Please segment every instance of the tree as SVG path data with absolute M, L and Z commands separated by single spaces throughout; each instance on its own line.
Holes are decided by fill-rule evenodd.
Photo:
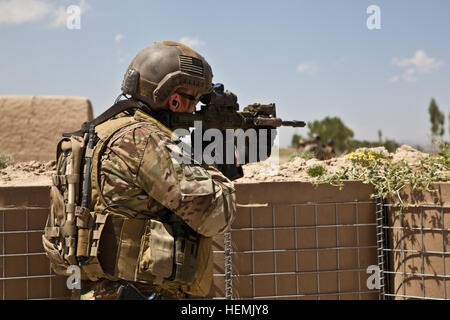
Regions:
M 386 139 L 385 140 L 381 145 L 385 147 L 390 153 L 395 152 L 396 149 L 401 146 L 394 140 Z
M 292 136 L 291 143 L 291 147 L 296 148 L 298 147 L 299 140 L 302 139 L 302 136 L 297 134 L 295 134 Z
M 307 136 L 311 137 L 315 134 L 318 134 L 321 138 L 322 145 L 324 144 L 329 140 L 333 140 L 335 150 L 339 153 L 345 150 L 350 150 L 350 143 L 351 139 L 354 135 L 353 131 L 349 128 L 342 122 L 340 118 L 336 117 L 327 117 L 322 120 L 316 120 L 307 124 L 309 131 Z
M 379 144 L 382 144 L 382 131 L 380 128 L 378 131 L 378 140 Z
M 440 111 L 438 106 L 434 98 L 432 98 L 428 109 L 431 125 L 431 133 L 433 137 L 440 136 L 442 137 L 444 133 L 444 122 L 445 118 L 444 114 Z

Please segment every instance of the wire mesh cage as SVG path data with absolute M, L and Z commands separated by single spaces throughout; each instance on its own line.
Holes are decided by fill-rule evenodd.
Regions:
M 450 220 L 450 209 L 440 205 L 423 204 L 418 206 L 412 206 L 407 209 L 400 209 L 396 204 L 384 203 L 379 201 L 377 213 L 377 234 L 379 238 L 379 265 L 381 269 L 381 277 L 385 282 L 381 291 L 381 299 L 408 299 L 441 300 L 450 299 L 450 257 L 449 242 Z
M 242 187 L 237 217 L 229 233 L 214 238 L 214 281 L 209 298 L 226 299 L 379 299 L 380 290 L 368 287 L 369 267 L 378 266 L 377 225 L 376 215 L 377 203 L 369 198 L 369 189 L 364 189 L 365 185 L 353 183 L 347 193 L 325 186 L 314 189 L 309 184 L 271 184 L 272 188 L 279 188 L 269 200 L 265 192 L 267 185 L 247 185 Z M 0 213 L 0 294 L 2 299 L 69 299 L 71 294 L 66 285 L 67 277 L 53 275 L 41 244 L 41 238 L 49 208 L 36 203 L 48 204 L 48 190 L 44 188 L 19 190 L 13 189 L 3 193 L 5 200 Z M 245 201 L 253 203 L 259 199 L 266 201 L 266 205 L 245 205 Z M 280 202 L 282 198 L 297 199 L 295 203 Z M 321 202 L 324 197 L 337 201 Z M 349 198 L 360 199 L 348 202 Z M 244 195 L 253 197 L 247 199 Z
M 71 296 L 66 287 L 66 277 L 56 276 L 51 270 L 48 258 L 46 257 L 42 246 L 41 237 L 44 231 L 45 221 L 49 209 L 44 207 L 36 208 L 16 208 L 0 209 L 0 297 L 2 300 L 21 299 L 66 299 Z
M 321 203 L 304 203 L 285 205 L 273 205 L 265 207 L 252 207 L 240 208 L 237 219 L 229 233 L 224 236 L 223 250 L 215 250 L 216 254 L 224 255 L 224 273 L 214 274 L 222 280 L 218 282 L 225 286 L 223 298 L 232 299 L 379 299 L 379 289 L 367 288 L 367 281 L 370 275 L 367 271 L 368 267 L 377 265 L 377 239 L 376 234 L 375 201 L 357 202 Z

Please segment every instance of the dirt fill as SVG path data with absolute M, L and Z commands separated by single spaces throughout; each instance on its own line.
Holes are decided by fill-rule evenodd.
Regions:
M 244 177 L 233 182 L 238 183 L 246 183 L 270 181 L 270 182 L 297 181 L 311 182 L 316 180 L 307 174 L 308 169 L 320 165 L 326 169 L 327 174 L 332 174 L 346 167 L 351 169 L 353 162 L 344 156 L 322 161 L 315 159 L 306 160 L 298 157 L 279 165 L 269 159 L 262 162 L 243 165 Z M 42 162 L 36 161 L 31 161 L 27 162 L 20 162 L 0 170 L 0 186 L 27 185 L 51 185 L 51 175 L 55 169 L 55 161 Z M 360 152 L 366 150 L 375 153 L 379 153 L 391 159 L 392 163 L 404 161 L 413 166 L 418 164 L 420 160 L 429 155 L 406 145 L 402 145 L 393 153 L 389 153 L 384 147 L 370 148 L 360 148 L 354 152 Z
M 344 155 L 342 156 L 322 161 L 315 159 L 307 160 L 297 157 L 287 162 L 280 164 L 273 162 L 269 159 L 263 162 L 243 165 L 244 177 L 235 181 L 237 183 L 245 183 L 269 181 L 298 181 L 311 182 L 317 180 L 306 173 L 311 168 L 317 166 L 321 166 L 325 168 L 327 174 L 332 174 L 344 168 L 349 168 L 353 167 L 353 162 Z M 421 159 L 429 155 L 406 145 L 402 145 L 393 153 L 389 153 L 384 147 L 368 148 L 358 148 L 355 153 L 361 152 L 365 150 L 374 153 L 379 153 L 391 159 L 392 163 L 403 161 L 407 163 L 411 166 L 417 165 Z
M 0 170 L 0 186 L 36 186 L 51 185 L 51 176 L 54 172 L 56 167 L 56 161 L 52 161 L 44 162 L 35 161 L 23 162 L 17 163 Z

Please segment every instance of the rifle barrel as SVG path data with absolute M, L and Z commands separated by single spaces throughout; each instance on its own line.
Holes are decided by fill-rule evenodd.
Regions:
M 299 127 L 305 127 L 306 125 L 307 124 L 303 121 L 291 120 L 293 121 L 282 121 L 282 126 Z

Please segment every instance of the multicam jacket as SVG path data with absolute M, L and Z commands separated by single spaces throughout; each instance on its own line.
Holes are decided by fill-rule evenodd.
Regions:
M 171 132 L 161 124 L 141 111 L 137 111 L 134 117 L 137 122 L 123 128 L 114 134 L 101 157 L 99 175 L 101 192 L 107 203 L 120 204 L 137 212 L 157 213 L 166 208 L 180 217 L 195 231 L 205 236 L 210 237 L 227 231 L 233 222 L 235 211 L 235 198 L 233 184 L 217 170 L 212 167 L 203 167 L 197 164 L 181 164 L 174 155 L 179 155 L 182 151 L 172 139 Z
M 98 239 L 98 260 L 82 269 L 90 274 L 89 278 L 106 278 L 113 281 L 121 279 L 138 283 L 157 284 L 169 290 L 181 290 L 186 293 L 203 296 L 207 294 L 212 280 L 212 236 L 228 231 L 234 219 L 236 208 L 233 184 L 215 168 L 179 160 L 190 160 L 190 156 L 185 156 L 177 144 L 178 138 L 166 127 L 142 111 L 136 111 L 135 116 L 125 116 L 110 120 L 96 127 L 97 136 L 102 140 L 97 145 L 93 157 L 94 161 L 91 181 L 92 185 L 92 208 L 97 212 L 104 212 L 108 207 L 110 214 L 102 228 L 101 238 L 94 232 L 94 238 Z M 166 223 L 186 224 L 199 235 L 197 240 L 195 281 L 186 283 L 169 280 L 164 270 L 173 269 L 168 259 L 155 263 L 152 257 L 157 250 L 165 250 L 166 256 L 172 256 L 172 250 L 162 247 L 152 252 L 153 232 L 169 236 L 163 228 L 151 229 L 158 225 L 158 217 L 162 217 L 160 221 Z M 189 255 L 181 260 L 192 259 Z M 174 259 L 178 259 L 178 254 L 174 254 Z M 153 272 L 157 269 L 159 276 Z M 172 218 L 166 221 L 167 215 Z

